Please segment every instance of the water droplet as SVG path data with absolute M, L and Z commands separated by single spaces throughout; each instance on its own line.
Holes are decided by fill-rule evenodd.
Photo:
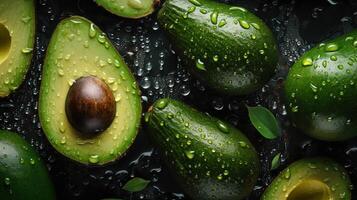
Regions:
M 337 68 L 341 70 L 343 70 L 344 66 L 342 65 L 338 65 Z
M 159 102 L 156 103 L 156 106 L 157 108 L 162 110 L 163 109 L 168 105 L 168 100 L 166 99 L 160 99 Z
M 244 20 L 239 20 L 239 23 L 241 27 L 245 29 L 249 29 L 250 27 L 249 23 Z
M 206 69 L 204 64 L 199 58 L 196 62 L 196 67 L 200 70 L 206 71 Z
M 309 57 L 305 58 L 302 60 L 302 65 L 305 66 L 312 66 L 313 64 L 313 60 Z
M 356 39 L 353 43 L 353 46 L 356 47 L 357 47 L 357 41 Z
M 218 55 L 214 55 L 216 56 L 213 56 L 213 59 L 216 63 L 219 59 L 219 56 Z
M 22 53 L 27 54 L 27 53 L 31 53 L 33 50 L 33 48 L 27 48 L 29 47 L 22 49 Z
M 291 175 L 290 170 L 288 167 L 284 173 L 284 177 L 285 179 L 289 179 Z
M 329 43 L 331 44 L 327 44 L 325 47 L 325 51 L 328 52 L 333 52 L 338 50 L 339 49 L 338 45 L 334 43 Z
M 210 17 L 212 24 L 217 24 L 218 18 L 218 12 L 213 12 L 210 16 Z
M 220 21 L 218 25 L 218 27 L 222 27 L 227 24 L 226 20 L 224 19 L 220 20 Z
M 312 90 L 312 91 L 316 93 L 318 91 L 318 87 L 316 86 L 312 83 L 310 83 L 310 87 Z
M 204 9 L 200 9 L 200 12 L 203 14 L 207 14 L 208 11 Z
M 229 127 L 223 122 L 219 120 L 218 119 L 217 124 L 218 129 L 224 133 L 229 133 Z
M 230 7 L 229 10 L 239 10 L 243 12 L 247 12 L 248 11 L 244 8 L 236 6 L 232 6 L 234 7 Z
M 26 24 L 31 21 L 32 18 L 29 16 L 25 16 L 27 17 L 24 17 L 21 19 L 23 23 L 24 22 Z
M 10 178 L 6 177 L 5 179 L 4 177 L 4 181 L 5 185 L 9 186 L 10 184 Z
M 95 164 L 99 162 L 99 156 L 97 155 L 91 155 L 88 160 L 90 163 Z
M 129 0 L 127 3 L 129 7 L 136 9 L 141 9 L 145 6 L 144 5 L 142 0 Z
M 189 2 L 197 6 L 201 6 L 201 3 L 197 0 L 188 0 Z
M 89 35 L 92 39 L 93 38 L 95 37 L 97 32 L 96 31 L 94 26 L 96 25 L 92 24 L 91 23 L 89 31 Z
M 260 26 L 256 23 L 251 23 L 251 24 L 255 29 L 259 30 L 260 28 Z
M 32 158 L 30 158 L 30 164 L 33 165 L 35 164 L 35 160 Z
M 187 158 L 192 159 L 193 159 L 195 155 L 195 151 L 191 151 L 193 150 L 189 151 L 185 151 L 185 154 Z
M 329 58 L 333 61 L 337 61 L 337 57 L 336 56 L 332 56 Z

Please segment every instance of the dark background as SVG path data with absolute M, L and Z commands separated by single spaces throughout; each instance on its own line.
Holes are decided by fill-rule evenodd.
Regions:
M 357 184 L 357 139 L 336 143 L 330 143 L 313 140 L 293 128 L 287 118 L 284 104 L 281 99 L 283 82 L 289 68 L 301 54 L 320 42 L 352 30 L 357 24 L 357 0 L 299 0 L 295 1 L 245 0 L 231 0 L 226 2 L 248 8 L 262 18 L 272 29 L 278 41 L 281 54 L 277 73 L 273 79 L 259 91 L 246 97 L 227 97 L 215 94 L 207 89 L 185 71 L 167 39 L 156 22 L 156 13 L 143 19 L 129 20 L 112 15 L 89 0 L 37 0 L 37 28 L 36 47 L 31 67 L 23 84 L 16 92 L 6 98 L 0 99 L 0 128 L 18 132 L 37 149 L 47 166 L 55 185 L 59 200 L 84 199 L 88 200 L 112 197 L 127 199 L 187 199 L 180 188 L 174 182 L 161 162 L 159 153 L 150 142 L 143 127 L 135 143 L 121 160 L 99 167 L 90 167 L 78 164 L 57 153 L 48 142 L 42 131 L 38 116 L 38 98 L 42 64 L 50 37 L 59 20 L 71 15 L 80 15 L 90 19 L 106 32 L 134 73 L 142 91 L 142 98 L 145 109 L 159 97 L 170 97 L 183 100 L 201 110 L 231 122 L 245 133 L 251 140 L 260 154 L 263 172 L 249 199 L 257 199 L 278 172 L 292 162 L 303 157 L 322 155 L 332 157 L 344 166 L 348 171 L 354 184 Z M 269 141 L 261 137 L 249 123 L 244 103 L 251 106 L 259 104 L 269 108 L 279 118 L 283 128 L 283 134 L 280 139 Z M 120 189 L 132 177 L 140 177 L 151 180 L 150 186 L 140 193 L 130 194 Z M 282 152 L 282 164 L 280 168 L 271 172 L 270 167 L 271 160 L 277 152 Z M 353 196 L 357 195 L 355 190 Z

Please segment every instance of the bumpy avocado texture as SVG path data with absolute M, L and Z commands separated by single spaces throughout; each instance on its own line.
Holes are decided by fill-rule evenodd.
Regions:
M 295 162 L 289 166 L 278 175 L 262 195 L 261 200 L 338 200 L 336 199 L 345 200 L 351 200 L 351 191 L 350 193 L 351 183 L 349 177 L 345 169 L 333 160 L 326 158 L 307 158 Z
M 154 12 L 156 6 L 159 4 L 160 0 L 95 0 L 96 3 L 104 8 L 110 12 L 116 15 L 127 18 L 135 18 L 133 19 L 144 17 Z
M 257 153 L 253 146 L 244 134 L 229 124 L 218 119 L 202 113 L 181 102 L 170 99 L 160 99 L 151 107 L 145 117 L 149 132 L 151 137 L 155 143 L 162 151 L 164 159 L 172 174 L 190 198 L 197 200 L 236 200 L 243 199 L 249 195 L 253 188 L 256 182 L 260 172 L 260 166 Z
M 182 59 L 183 64 L 201 81 L 211 88 L 223 94 L 236 95 L 245 95 L 254 92 L 263 86 L 273 75 L 277 65 L 278 57 L 278 52 L 275 39 L 269 27 L 259 18 L 249 11 L 241 7 L 234 6 L 212 0 L 166 0 L 158 14 L 158 21 L 162 28 L 167 34 L 173 44 L 175 50 Z
M 293 65 L 285 82 L 285 93 L 289 115 L 296 126 L 304 132 L 312 137 L 322 140 L 332 141 L 345 140 L 357 135 L 357 106 L 356 102 L 357 96 L 357 31 L 352 32 L 341 36 L 337 38 L 320 44 L 307 52 Z
M 1 182 L 0 187 L 0 200 L 55 200 L 55 195 L 53 185 L 50 179 L 45 166 L 37 153 L 28 143 L 15 133 L 7 131 L 0 130 L 0 178 Z
M 0 3 L 0 97 L 8 96 L 11 92 L 18 88 L 24 79 L 27 71 L 30 65 L 35 39 L 35 2 L 32 0 L 2 0 Z
M 141 103 L 140 92 L 133 76 L 121 57 L 115 48 L 104 33 L 95 25 L 90 21 L 84 18 L 77 16 L 73 16 L 60 22 L 54 32 L 49 45 L 44 63 L 40 93 L 39 107 L 40 119 L 44 132 L 52 145 L 61 153 L 71 159 L 84 164 L 96 164 L 101 165 L 114 160 L 123 155 L 135 139 L 139 127 L 141 115 Z M 85 128 L 81 129 L 72 125 L 67 116 L 74 116 L 73 122 L 79 119 L 75 114 L 71 114 L 71 105 L 76 103 L 76 96 L 71 95 L 70 89 L 72 85 L 79 84 L 83 80 L 91 84 L 98 85 L 94 82 L 101 82 L 100 84 L 105 86 L 113 96 L 114 105 L 117 109 L 113 112 L 115 117 L 105 123 L 110 127 L 101 129 L 99 133 L 89 134 L 78 130 L 88 130 Z M 95 90 L 87 89 L 88 94 L 97 95 L 99 90 Z M 86 106 L 82 102 L 78 98 L 78 105 Z M 98 113 L 105 115 L 102 111 Z M 81 106 L 77 107 L 80 111 Z M 86 124 L 95 124 L 90 122 Z M 93 105 L 97 105 L 96 101 Z

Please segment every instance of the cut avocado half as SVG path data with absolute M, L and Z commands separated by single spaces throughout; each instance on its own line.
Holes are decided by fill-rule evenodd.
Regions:
M 309 158 L 300 160 L 292 164 L 278 175 L 264 193 L 261 199 L 264 200 L 337 200 L 335 199 L 348 200 L 352 199 L 350 189 L 351 183 L 348 175 L 344 168 L 335 162 L 327 158 Z
M 141 116 L 141 103 L 140 92 L 132 74 L 115 48 L 104 33 L 90 21 L 82 17 L 74 16 L 60 22 L 53 35 L 48 48 L 43 68 L 42 82 L 40 92 L 39 108 L 40 118 L 44 132 L 52 145 L 61 153 L 69 158 L 84 164 L 96 164 L 101 165 L 114 160 L 123 155 L 133 142 L 137 134 Z
M 2 0 L 0 3 L 0 97 L 8 96 L 11 92 L 18 88 L 24 79 L 31 61 L 35 38 L 35 8 L 33 0 Z
M 32 148 L 33 147 L 15 133 L 7 131 L 0 130 L 0 181 L 1 179 L 0 188 L 0 200 L 55 200 L 55 191 L 45 166 L 37 152 Z
M 127 18 L 131 18 L 135 19 L 147 16 L 154 12 L 156 6 L 159 4 L 160 0 L 95 0 L 96 3 L 104 8 L 108 11 L 116 15 Z

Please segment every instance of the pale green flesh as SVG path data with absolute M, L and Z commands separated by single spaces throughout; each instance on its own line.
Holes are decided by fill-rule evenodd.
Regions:
M 322 158 L 309 158 L 300 160 L 292 164 L 280 173 L 273 181 L 266 190 L 262 196 L 261 200 L 334 200 L 338 199 L 345 200 L 350 200 L 351 198 L 350 185 L 351 183 L 346 171 L 339 165 L 330 159 Z
M 101 6 L 110 12 L 114 14 L 122 17 L 131 18 L 140 18 L 148 15 L 152 13 L 154 10 L 155 5 L 160 0 L 95 0 L 97 4 Z
M 2 0 L 0 3 L 0 97 L 8 96 L 13 90 L 17 89 L 22 82 L 25 76 L 30 64 L 32 56 L 32 50 L 34 46 L 35 36 L 35 9 L 33 0 Z
M 104 164 L 117 158 L 123 154 L 134 141 L 139 126 L 141 115 L 141 103 L 139 91 L 133 76 L 116 50 L 104 34 L 93 24 L 89 21 L 81 17 L 75 16 L 64 20 L 59 24 L 54 33 L 47 51 L 47 54 L 43 68 L 43 78 L 40 95 L 40 118 L 44 131 L 52 145 L 61 153 L 72 159 L 85 164 Z M 73 82 L 80 77 L 92 75 L 100 78 L 105 81 L 112 91 L 116 101 L 116 115 L 113 122 L 109 128 L 102 133 L 92 138 L 83 138 L 69 123 L 65 111 L 65 102 L 68 90 Z

